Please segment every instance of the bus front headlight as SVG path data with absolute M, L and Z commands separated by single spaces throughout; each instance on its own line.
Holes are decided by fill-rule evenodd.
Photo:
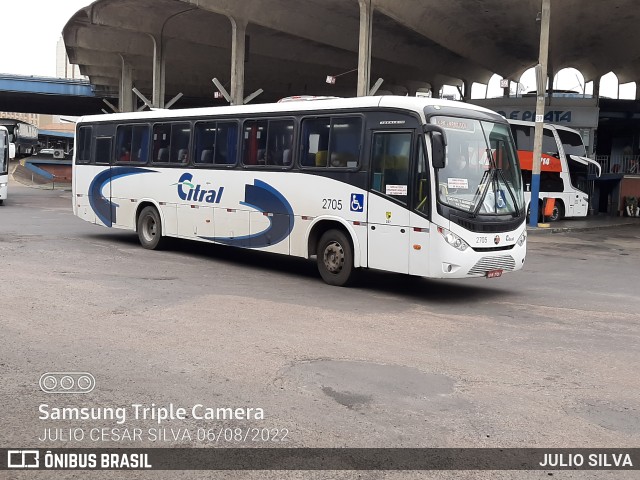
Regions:
M 452 232 L 444 228 L 438 227 L 438 231 L 443 237 L 448 244 L 461 251 L 465 251 L 469 246 L 465 241 L 458 236 Z
M 527 236 L 527 233 L 525 229 L 521 235 L 518 240 L 517 242 L 518 246 L 522 246 L 526 240 Z

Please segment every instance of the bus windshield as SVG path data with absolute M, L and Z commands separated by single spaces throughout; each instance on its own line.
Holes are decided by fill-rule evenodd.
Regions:
M 8 169 L 8 148 L 7 135 L 3 129 L 0 133 L 0 175 L 7 173 Z
M 581 136 L 577 133 L 572 132 L 560 129 L 556 129 L 566 155 L 586 156 L 586 149 Z
M 516 152 L 512 142 L 508 126 L 491 122 L 450 117 L 435 117 L 433 122 L 445 129 L 447 136 L 447 164 L 445 168 L 438 170 L 438 198 L 441 203 L 474 214 L 488 214 L 497 215 L 512 214 L 516 215 L 523 211 L 522 179 Z

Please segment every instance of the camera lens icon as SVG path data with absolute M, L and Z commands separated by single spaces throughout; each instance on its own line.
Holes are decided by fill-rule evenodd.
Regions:
M 85 394 L 91 392 L 95 387 L 95 379 L 93 375 L 87 372 L 47 372 L 40 377 L 39 386 L 44 393 L 67 394 Z

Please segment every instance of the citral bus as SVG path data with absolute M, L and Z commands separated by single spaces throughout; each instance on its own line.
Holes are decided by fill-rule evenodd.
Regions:
M 482 107 L 431 98 L 383 96 L 179 110 L 163 110 L 82 117 L 78 122 L 73 167 L 73 211 L 80 218 L 99 225 L 136 231 L 144 248 L 159 249 L 168 236 L 316 259 L 320 274 L 328 284 L 345 286 L 356 268 L 369 268 L 433 278 L 493 277 L 522 268 L 526 253 L 526 227 L 521 171 L 509 125 L 503 117 Z

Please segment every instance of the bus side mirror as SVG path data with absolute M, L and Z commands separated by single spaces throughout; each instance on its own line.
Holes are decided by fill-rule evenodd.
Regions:
M 432 157 L 432 164 L 435 169 L 441 169 L 446 167 L 446 149 L 447 141 L 444 129 L 436 125 L 431 124 L 427 124 L 423 126 L 424 133 L 431 133 Z
M 446 153 L 444 136 L 437 132 L 433 132 L 431 136 L 432 152 L 432 164 L 435 169 L 441 169 L 445 168 L 446 164 Z
M 9 157 L 10 159 L 14 159 L 15 157 L 15 144 L 13 143 L 9 143 Z

